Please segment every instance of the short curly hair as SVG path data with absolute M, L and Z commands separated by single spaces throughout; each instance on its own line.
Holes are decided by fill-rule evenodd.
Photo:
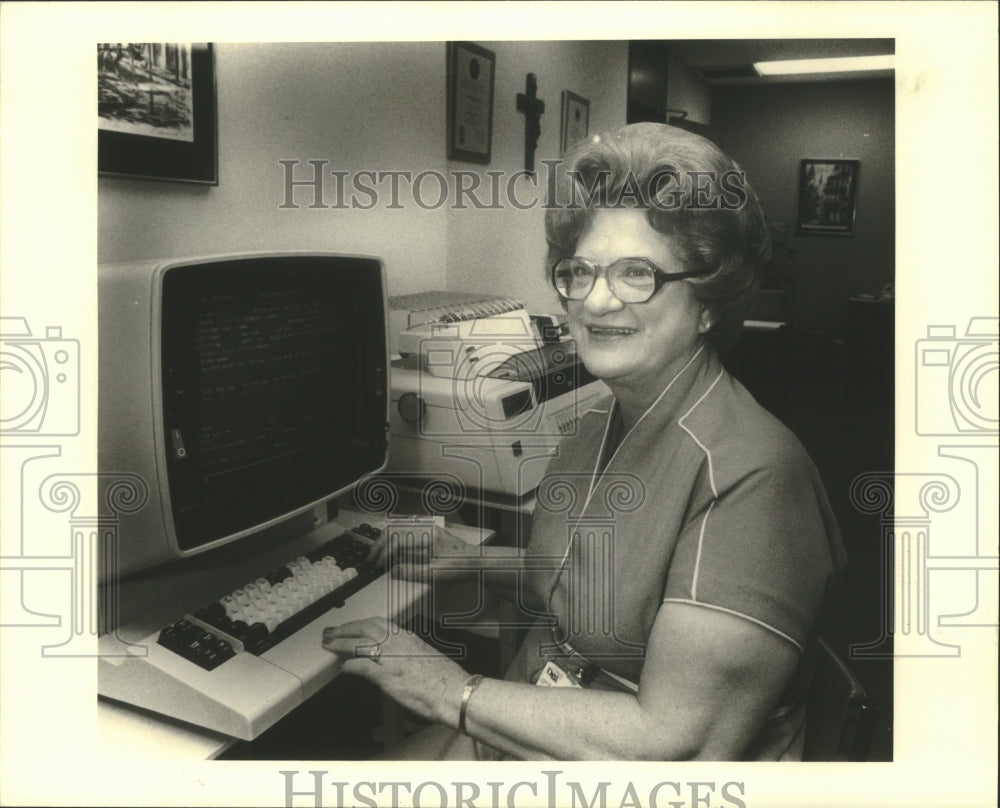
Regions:
M 725 350 L 738 339 L 745 311 L 754 293 L 759 270 L 771 257 L 771 243 L 762 207 L 739 165 L 709 140 L 671 125 L 639 122 L 584 140 L 565 157 L 556 180 L 556 195 L 546 210 L 547 272 L 561 259 L 572 255 L 597 211 L 617 207 L 636 207 L 646 210 L 648 221 L 655 230 L 668 236 L 687 269 L 709 273 L 690 280 L 696 300 L 708 310 L 712 324 L 707 336 L 717 350 Z

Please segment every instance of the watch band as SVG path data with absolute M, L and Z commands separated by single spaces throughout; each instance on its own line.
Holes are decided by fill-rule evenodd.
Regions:
M 460 706 L 458 725 L 458 732 L 466 733 L 466 716 L 469 702 L 473 693 L 481 683 L 484 677 L 480 674 L 475 674 L 468 679 L 465 685 Z

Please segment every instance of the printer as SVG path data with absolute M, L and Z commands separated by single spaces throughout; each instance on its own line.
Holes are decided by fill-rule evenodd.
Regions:
M 576 354 L 574 343 L 561 334 L 550 318 L 529 315 L 523 303 L 509 298 L 459 293 L 433 292 L 389 298 L 390 318 L 398 353 L 391 363 L 391 393 L 388 471 L 400 477 L 446 474 L 477 494 L 522 497 L 536 489 L 561 438 L 576 431 L 578 417 L 610 392 L 604 384 L 588 373 Z

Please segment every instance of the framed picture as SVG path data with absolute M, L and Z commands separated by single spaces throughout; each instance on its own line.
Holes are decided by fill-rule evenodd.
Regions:
M 106 175 L 218 185 L 215 69 L 213 45 L 206 43 L 98 43 L 98 171 Z
M 586 137 L 589 130 L 589 100 L 568 91 L 562 91 L 560 155 L 564 154 L 568 148 L 578 141 Z
M 448 42 L 447 50 L 447 157 L 451 159 L 484 164 L 490 164 L 491 158 L 495 65 L 495 53 L 469 42 Z
M 860 162 L 856 160 L 830 159 L 803 159 L 800 163 L 797 225 L 798 233 L 810 233 L 844 235 L 852 235 L 854 226 L 857 188 Z

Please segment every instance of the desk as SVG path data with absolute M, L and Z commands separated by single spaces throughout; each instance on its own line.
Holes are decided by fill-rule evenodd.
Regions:
M 236 743 L 236 739 L 117 702 L 98 698 L 97 727 L 100 758 L 107 760 L 201 760 L 217 758 Z

